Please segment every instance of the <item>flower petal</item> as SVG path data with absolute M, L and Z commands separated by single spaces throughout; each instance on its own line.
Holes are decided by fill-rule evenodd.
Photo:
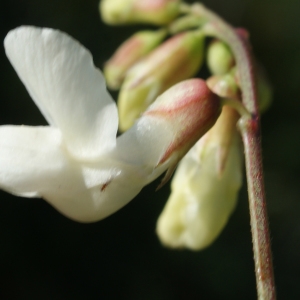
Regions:
M 143 115 L 130 129 L 117 138 L 117 145 L 113 152 L 115 159 L 129 165 L 138 167 L 147 175 L 147 183 L 150 183 L 168 169 L 173 162 L 171 159 L 160 165 L 159 162 L 161 158 L 174 138 L 175 133 L 173 132 L 169 123 L 163 118 L 158 119 L 149 118 Z
M 116 106 L 106 89 L 104 77 L 99 69 L 95 68 L 90 52 L 76 41 L 66 34 L 56 30 L 31 27 L 20 27 L 8 33 L 4 43 L 7 55 L 29 93 L 47 120 L 51 125 L 59 127 L 63 134 L 63 138 L 70 153 L 77 158 L 90 160 L 95 159 L 115 146 L 118 123 L 118 119 Z
M 199 250 L 204 248 L 211 244 L 218 236 L 226 224 L 236 205 L 237 197 L 242 181 L 242 152 L 240 147 L 238 135 L 236 131 L 233 144 L 230 148 L 225 168 L 223 172 L 219 177 L 217 165 L 217 157 L 218 147 L 211 148 L 205 156 L 205 158 L 200 164 L 199 149 L 201 142 L 196 144 L 181 161 L 177 169 L 171 186 L 172 190 L 171 194 L 157 223 L 157 232 L 162 243 L 167 246 L 174 248 L 188 248 L 194 250 Z
M 87 222 L 97 221 L 115 212 L 129 202 L 142 188 L 145 184 L 146 176 L 140 172 L 138 167 L 132 167 L 117 162 L 107 156 L 98 163 L 87 163 L 81 165 L 71 158 L 61 144 L 61 134 L 59 130 L 48 126 L 42 127 L 14 126 L 0 126 L 0 188 L 16 195 L 27 197 L 42 197 L 62 213 L 70 218 L 78 221 Z
M 66 165 L 74 171 L 74 176 L 80 170 L 75 162 L 74 164 L 62 151 L 60 147 L 61 143 L 61 134 L 59 130 L 48 126 L 40 127 L 18 126 L 0 126 L 0 187 L 14 194 L 27 197 L 38 197 L 42 196 L 40 192 L 54 186 L 52 180 L 60 180 L 57 176 L 60 171 L 66 169 Z M 59 182 L 55 188 L 59 189 Z

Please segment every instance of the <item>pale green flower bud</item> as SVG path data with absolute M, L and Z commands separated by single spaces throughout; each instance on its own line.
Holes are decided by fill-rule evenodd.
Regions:
M 207 84 L 212 91 L 216 94 L 221 97 L 233 99 L 239 99 L 240 97 L 240 91 L 238 85 L 236 81 L 234 72 L 231 72 L 224 75 L 214 75 L 207 79 Z
M 208 48 L 207 55 L 207 63 L 210 70 L 212 74 L 217 75 L 222 75 L 228 72 L 233 66 L 235 62 L 234 59 L 233 55 L 231 51 L 228 46 L 224 43 L 216 40 L 211 43 Z
M 171 185 L 172 192 L 168 201 L 164 209 L 157 222 L 157 233 L 162 243 L 167 246 L 174 248 L 187 248 L 193 250 L 200 250 L 210 245 L 217 237 L 223 229 L 236 205 L 237 195 L 242 182 L 242 152 L 239 137 L 235 125 L 237 118 L 236 112 L 232 109 L 228 107 L 224 107 L 221 115 L 213 128 L 203 137 L 199 141 L 180 162 Z
M 112 0 L 101 0 L 99 7 L 103 21 L 109 24 L 113 24 L 142 23 L 149 23 L 158 25 L 162 25 L 167 24 L 173 20 L 180 12 L 180 0 Z
M 167 34 L 167 31 L 162 29 L 157 31 L 146 30 L 137 32 L 127 40 L 118 48 L 114 54 L 106 63 L 104 67 L 104 73 L 107 83 L 108 87 L 111 89 L 119 89 L 122 83 L 126 73 L 133 64 L 134 64 L 156 47 L 160 44 Z
M 131 127 L 135 121 L 140 115 L 155 99 L 159 95 L 173 85 L 194 75 L 200 67 L 203 60 L 203 47 L 204 37 L 197 31 L 183 33 L 169 39 L 152 52 L 129 70 L 125 78 L 124 83 L 121 88 L 118 100 L 118 105 L 120 121 L 120 130 L 124 131 Z

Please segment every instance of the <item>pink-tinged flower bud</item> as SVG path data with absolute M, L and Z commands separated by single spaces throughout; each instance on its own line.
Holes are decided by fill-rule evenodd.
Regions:
M 163 41 L 168 31 L 162 29 L 157 31 L 149 31 L 151 30 L 140 31 L 136 33 L 127 40 L 121 45 L 110 59 L 106 63 L 104 69 L 104 73 L 108 87 L 112 89 L 119 89 L 122 83 L 126 73 L 130 67 L 147 54 Z
M 221 41 L 215 40 L 209 45 L 207 53 L 207 63 L 210 70 L 212 74 L 217 75 L 221 75 L 225 74 L 230 71 L 230 69 L 234 66 L 235 62 L 233 55 L 231 51 L 227 45 Z
M 165 140 L 167 140 L 166 147 L 162 153 L 158 162 L 157 167 L 166 163 L 169 164 L 169 169 L 162 184 L 169 178 L 178 162 L 195 143 L 202 136 L 214 125 L 221 112 L 221 106 L 219 97 L 212 93 L 203 80 L 199 79 L 190 79 L 174 85 L 160 96 L 155 101 L 142 116 L 142 120 L 147 120 L 150 126 L 158 126 L 157 135 L 165 135 Z
M 131 127 L 135 121 L 140 115 L 156 98 L 159 95 L 173 85 L 194 75 L 200 67 L 203 60 L 203 45 L 204 37 L 197 31 L 180 34 L 168 40 L 161 45 L 129 70 L 120 91 L 118 103 L 120 122 L 120 130 L 124 131 Z
M 180 12 L 180 0 L 102 0 L 99 7 L 102 17 L 103 21 L 109 24 L 113 24 L 114 25 L 118 24 L 135 23 L 149 23 L 158 25 L 162 25 L 170 23 Z

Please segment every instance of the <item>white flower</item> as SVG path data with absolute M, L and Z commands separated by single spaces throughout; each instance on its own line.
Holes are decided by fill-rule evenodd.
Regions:
M 16 195 L 27 197 L 42 197 L 62 213 L 72 219 L 84 222 L 96 221 L 106 217 L 125 205 L 147 184 L 176 163 L 181 144 L 186 138 L 183 130 L 177 130 L 179 126 L 178 115 L 183 115 L 179 122 L 188 126 L 191 133 L 199 131 L 199 127 L 204 124 L 205 132 L 215 121 L 220 111 L 219 102 L 212 93 L 207 93 L 203 82 L 193 81 L 192 86 L 203 93 L 193 94 L 187 101 L 175 93 L 186 94 L 176 87 L 171 94 L 173 101 L 170 105 L 168 90 L 158 104 L 153 105 L 135 124 L 129 131 L 117 138 L 118 118 L 116 105 L 107 92 L 103 75 L 93 64 L 92 56 L 84 47 L 67 35 L 56 30 L 31 27 L 20 27 L 8 33 L 4 43 L 7 56 L 33 99 L 50 125 L 37 127 L 0 125 L 0 188 Z M 190 118 L 190 111 L 198 112 L 205 106 L 211 107 L 211 118 L 204 118 L 203 122 L 197 118 Z M 199 136 L 191 134 L 190 145 Z M 190 88 L 190 84 L 185 83 L 183 88 Z M 185 147 L 182 156 L 189 148 Z M 215 99 L 212 105 L 208 103 Z M 196 88 L 199 83 L 201 88 Z
M 191 149 L 181 161 L 177 169 L 171 185 L 172 192 L 157 223 L 157 232 L 160 239 L 166 246 L 177 248 L 188 248 L 194 250 L 199 250 L 208 246 L 217 238 L 235 207 L 238 193 L 242 182 L 242 157 L 240 141 L 235 125 L 235 117 L 226 122 L 223 108 L 221 116 L 213 128 L 197 142 L 195 146 Z
M 26 126 L 0 126 L 0 187 L 14 194 L 26 197 L 43 197 L 61 212 L 72 219 L 86 222 L 99 220 L 113 213 L 131 200 L 149 180 L 148 175 L 152 173 L 151 165 L 155 158 L 153 153 L 148 153 L 141 157 L 132 158 L 132 149 L 139 152 L 138 134 L 134 144 L 127 145 L 129 155 L 125 156 L 117 145 L 116 137 L 118 125 L 117 107 L 107 92 L 102 72 L 94 67 L 91 54 L 82 46 L 66 34 L 54 30 L 29 27 L 21 27 L 9 32 L 4 43 L 7 56 L 33 99 L 51 126 L 30 127 Z M 131 140 L 135 129 L 126 136 Z M 147 138 L 142 146 L 147 147 Z

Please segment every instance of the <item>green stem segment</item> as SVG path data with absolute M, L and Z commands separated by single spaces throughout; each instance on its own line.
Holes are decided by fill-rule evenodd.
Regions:
M 231 49 L 235 57 L 238 73 L 239 83 L 242 93 L 242 103 L 251 115 L 243 115 L 239 122 L 239 127 L 241 132 L 245 150 L 246 170 L 248 187 L 249 203 L 253 246 L 257 287 L 258 299 L 263 300 L 271 300 L 276 299 L 271 250 L 268 224 L 268 220 L 264 187 L 263 172 L 261 150 L 261 136 L 256 87 L 251 50 L 246 37 L 238 33 L 237 31 L 218 16 L 200 4 L 195 4 L 189 7 L 184 5 L 184 12 L 187 12 L 206 20 L 206 24 L 203 28 L 207 35 L 211 35 L 225 42 Z
M 221 98 L 221 102 L 223 106 L 226 105 L 231 107 L 235 109 L 243 119 L 251 119 L 251 115 L 241 102 L 239 100 L 227 98 Z

